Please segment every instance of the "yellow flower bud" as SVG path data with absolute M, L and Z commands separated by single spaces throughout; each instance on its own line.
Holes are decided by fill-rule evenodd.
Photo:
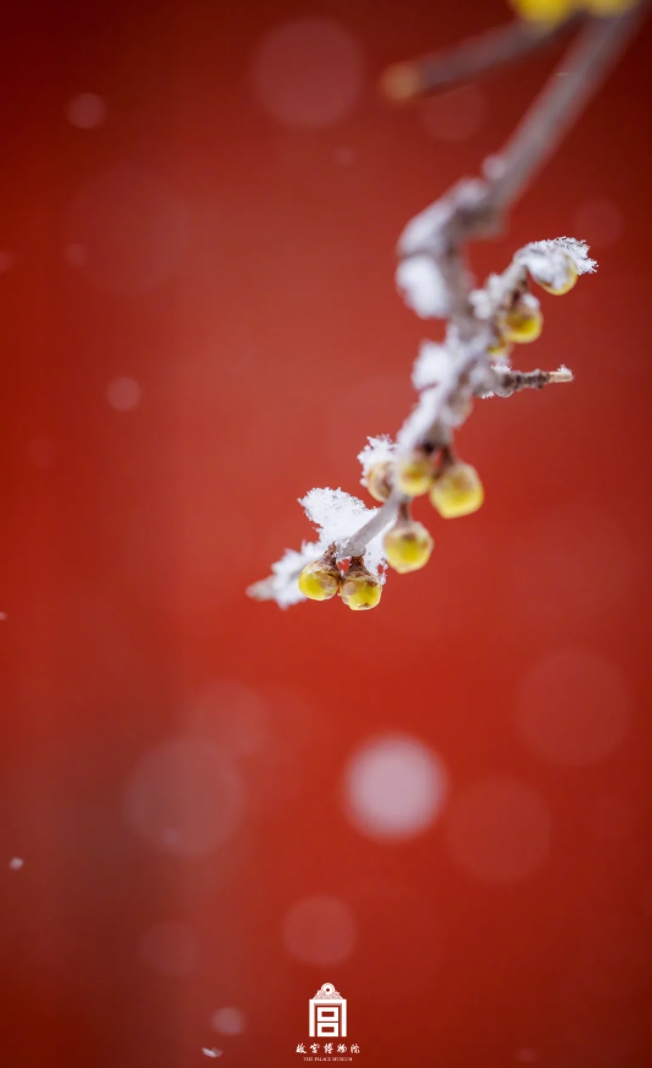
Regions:
M 371 496 L 376 500 L 380 502 L 385 502 L 391 494 L 391 472 L 392 462 L 387 460 L 374 464 L 366 473 L 367 488 Z
M 570 291 L 575 285 L 578 279 L 578 273 L 575 264 L 569 255 L 567 258 L 567 280 L 561 285 L 556 287 L 550 284 L 535 278 L 539 285 L 548 293 L 554 295 L 563 295 Z
M 381 597 L 381 586 L 379 581 L 366 570 L 350 573 L 344 576 L 340 588 L 341 599 L 349 608 L 356 611 L 370 609 L 378 605 Z
M 424 525 L 417 521 L 399 522 L 394 528 L 387 532 L 384 538 L 384 549 L 388 562 L 393 569 L 400 573 L 405 573 L 423 568 L 429 559 L 435 543 Z
M 338 592 L 341 577 L 338 569 L 325 566 L 322 562 L 317 561 L 306 566 L 302 571 L 299 577 L 298 583 L 301 593 L 308 598 L 319 601 L 330 599 Z
M 415 497 L 427 493 L 433 481 L 433 470 L 429 459 L 416 451 L 412 456 L 397 461 L 394 473 L 395 482 L 398 489 L 407 496 Z
M 480 508 L 484 499 L 484 491 L 477 471 L 469 464 L 458 462 L 446 469 L 436 480 L 430 492 L 431 502 L 443 518 L 452 518 L 471 514 Z
M 571 0 L 510 0 L 511 6 L 522 19 L 534 22 L 553 24 L 565 19 L 580 5 Z
M 499 360 L 508 357 L 512 347 L 504 336 L 498 335 L 487 348 L 487 353 L 490 358 L 494 360 Z
M 528 343 L 537 340 L 541 333 L 543 325 L 543 316 L 535 300 L 531 297 L 527 302 L 523 300 L 519 301 L 511 310 L 506 313 L 501 324 L 503 332 L 507 340 L 517 343 Z

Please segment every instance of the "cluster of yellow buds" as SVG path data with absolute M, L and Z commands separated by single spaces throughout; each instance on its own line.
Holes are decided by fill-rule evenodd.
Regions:
M 618 15 L 634 6 L 637 0 L 510 0 L 510 4 L 520 17 L 529 21 L 552 24 L 558 23 L 568 18 L 575 12 L 584 11 L 592 15 L 601 17 Z
M 428 493 L 432 504 L 444 519 L 468 515 L 480 508 L 484 498 L 484 491 L 477 472 L 472 466 L 449 457 L 436 468 L 424 451 L 416 450 L 399 461 L 384 460 L 371 467 L 367 473 L 367 481 L 371 494 L 379 500 L 387 500 L 395 484 L 405 496 L 411 498 Z M 362 555 L 337 563 L 333 544 L 320 559 L 305 566 L 298 579 L 299 590 L 308 599 L 319 601 L 329 600 L 339 594 L 342 602 L 354 611 L 366 610 L 378 606 L 382 592 L 381 580 L 365 567 Z M 433 538 L 425 526 L 411 517 L 410 502 L 406 501 L 400 507 L 395 525 L 384 535 L 383 548 L 389 566 L 401 575 L 426 566 L 434 547 Z
M 470 514 L 480 508 L 484 499 L 484 492 L 477 471 L 470 465 L 458 460 L 448 459 L 436 468 L 427 452 L 416 450 L 395 462 L 384 460 L 370 468 L 366 474 L 368 488 L 374 499 L 384 501 L 389 498 L 393 484 L 404 496 L 412 498 L 428 494 L 431 502 L 443 518 L 451 518 Z M 393 530 L 401 530 L 407 536 L 409 522 L 404 514 Z M 424 564 L 433 548 L 430 544 Z M 418 538 L 423 544 L 423 536 L 419 530 Z M 415 525 L 425 530 L 419 523 Z
M 338 568 L 331 549 L 321 559 L 304 567 L 299 577 L 298 583 L 301 593 L 309 599 L 321 601 L 330 599 L 338 594 L 345 605 L 355 611 L 365 610 L 375 607 L 380 601 L 382 589 L 379 579 L 366 569 L 361 557 L 355 557 L 349 562 L 347 567 Z
M 468 515 L 480 508 L 484 499 L 483 487 L 476 470 L 470 465 L 450 458 L 436 469 L 428 453 L 416 449 L 412 454 L 397 461 L 384 460 L 373 466 L 365 473 L 370 493 L 378 500 L 387 500 L 394 485 L 406 497 L 413 498 L 428 494 L 432 504 L 444 519 Z M 434 547 L 433 538 L 425 526 L 411 517 L 408 502 L 401 506 L 396 523 L 384 536 L 383 546 L 388 565 L 401 574 L 421 569 L 428 562 Z

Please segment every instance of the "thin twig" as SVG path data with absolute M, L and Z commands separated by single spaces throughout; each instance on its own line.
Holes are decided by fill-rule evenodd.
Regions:
M 386 69 L 380 81 L 380 90 L 385 97 L 395 103 L 403 103 L 440 91 L 521 59 L 535 51 L 540 50 L 569 33 L 585 18 L 584 13 L 575 13 L 571 17 L 556 24 L 527 22 L 519 19 L 470 39 L 448 50 L 425 55 L 409 61 L 395 64 Z
M 394 489 L 389 498 L 376 513 L 372 518 L 350 537 L 336 546 L 336 561 L 362 555 L 369 542 L 394 523 L 400 507 L 405 501 L 410 500 Z
M 475 396 L 482 398 L 496 396 L 506 398 L 527 388 L 541 389 L 550 384 L 559 384 L 571 382 L 573 378 L 572 372 L 566 368 L 561 368 L 556 371 L 548 372 L 540 370 L 525 372 L 505 368 L 491 367 L 486 382 L 478 385 L 474 392 Z

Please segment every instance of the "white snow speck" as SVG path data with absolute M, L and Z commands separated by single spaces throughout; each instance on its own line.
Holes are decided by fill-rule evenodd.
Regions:
M 211 1058 L 215 1058 L 220 1057 L 223 1053 L 223 1051 L 215 1048 L 202 1048 L 202 1053 L 206 1056 Z
M 396 284 L 406 304 L 421 318 L 445 318 L 449 310 L 449 301 L 446 284 L 439 268 L 430 255 L 424 253 L 411 256 L 401 262 L 396 271 Z

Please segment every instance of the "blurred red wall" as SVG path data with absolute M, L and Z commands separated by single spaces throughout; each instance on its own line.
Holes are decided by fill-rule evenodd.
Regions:
M 652 853 L 650 847 L 650 387 L 650 26 L 645 27 L 571 136 L 513 213 L 510 233 L 471 252 L 478 276 L 501 269 L 526 241 L 567 234 L 588 239 L 601 268 L 563 300 L 543 297 L 545 331 L 538 345 L 518 351 L 522 368 L 571 366 L 574 385 L 479 404 L 459 436 L 460 452 L 481 471 L 488 499 L 477 516 L 447 524 L 418 502 L 438 546 L 425 572 L 389 579 L 378 611 L 358 616 L 333 603 L 281 610 L 246 599 L 245 588 L 312 531 L 296 500 L 314 485 L 359 491 L 357 455 L 368 434 L 395 433 L 414 400 L 408 376 L 421 339 L 441 337 L 441 325 L 417 321 L 394 292 L 394 247 L 405 222 L 501 145 L 560 54 L 559 48 L 423 108 L 396 112 L 379 100 L 374 85 L 386 63 L 448 45 L 510 17 L 498 0 L 287 3 L 72 3 L 15 5 L 3 15 L 0 70 L 0 280 L 2 445 L 0 587 L 2 678 L 0 1063 L 7 1068 L 183 1068 L 220 1057 L 233 1066 L 298 1065 L 308 1036 L 308 1000 L 327 981 L 348 998 L 352 1059 L 368 1066 L 652 1065 Z M 347 818 L 341 791 L 347 760 L 369 741 L 398 731 L 435 754 L 446 775 L 446 800 L 421 833 L 399 840 L 368 837 Z M 302 59 L 273 34 L 287 22 L 330 19 L 322 56 L 319 33 Z M 214 1029 L 214 1013 L 237 1007 L 237 1035 Z M 300 903 L 313 898 L 319 929 L 292 920 Z

